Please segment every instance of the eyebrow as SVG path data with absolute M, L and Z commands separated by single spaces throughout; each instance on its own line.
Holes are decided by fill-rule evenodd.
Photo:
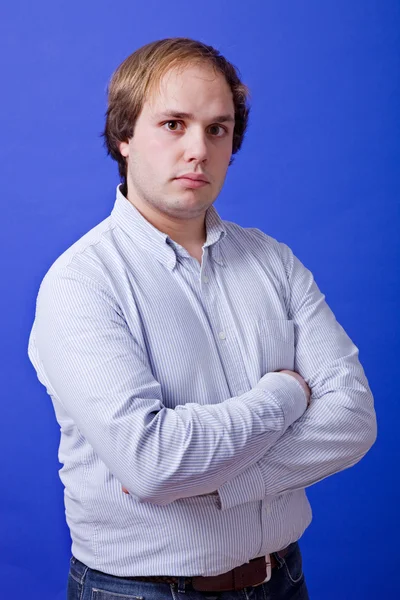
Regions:
M 179 112 L 170 110 L 168 110 L 162 113 L 159 113 L 155 116 L 158 118 L 164 118 L 183 119 L 194 120 L 195 118 L 192 113 Z M 215 122 L 221 122 L 219 123 L 228 122 L 234 122 L 235 120 L 233 116 L 229 114 L 224 115 L 220 115 L 215 117 L 210 121 Z

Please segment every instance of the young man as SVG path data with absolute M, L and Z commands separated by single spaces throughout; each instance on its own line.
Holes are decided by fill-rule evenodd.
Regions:
M 212 205 L 221 190 L 232 156 L 240 149 L 248 120 L 247 91 L 233 66 L 213 48 L 192 40 L 179 38 L 159 41 L 139 49 L 120 65 L 110 83 L 105 138 L 109 152 L 118 162 L 122 181 L 111 215 L 81 238 L 54 263 L 41 283 L 28 354 L 52 400 L 61 429 L 60 460 L 64 465 L 59 474 L 65 486 L 66 517 L 72 535 L 72 554 L 68 584 L 68 598 L 143 598 L 153 600 L 176 598 L 238 600 L 244 598 L 308 599 L 298 541 L 312 518 L 304 488 L 359 461 L 376 439 L 376 427 L 372 396 L 358 357 L 358 351 L 328 307 L 311 274 L 286 246 L 257 229 L 247 229 L 221 219 Z

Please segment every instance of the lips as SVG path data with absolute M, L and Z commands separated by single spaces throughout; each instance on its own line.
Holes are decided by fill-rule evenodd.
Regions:
M 186 173 L 176 179 L 189 179 L 195 181 L 201 181 L 205 183 L 208 183 L 208 181 L 206 177 L 202 174 Z
M 194 189 L 206 186 L 208 183 L 207 181 L 200 179 L 195 179 L 187 177 L 179 177 L 181 178 L 176 178 L 176 181 L 186 188 L 190 188 Z

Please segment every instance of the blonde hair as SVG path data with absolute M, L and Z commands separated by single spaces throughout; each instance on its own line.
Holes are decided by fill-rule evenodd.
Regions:
M 237 153 L 242 144 L 247 127 L 250 108 L 248 104 L 249 91 L 246 85 L 241 82 L 237 69 L 229 62 L 213 47 L 188 38 L 168 38 L 150 43 L 140 48 L 125 59 L 113 74 L 108 87 L 108 104 L 105 127 L 103 134 L 108 154 L 118 163 L 121 180 L 126 192 L 126 160 L 119 151 L 120 142 L 127 141 L 133 136 L 135 124 L 150 93 L 159 85 L 163 75 L 173 67 L 182 67 L 195 64 L 207 63 L 224 76 L 232 92 L 235 114 L 232 154 Z

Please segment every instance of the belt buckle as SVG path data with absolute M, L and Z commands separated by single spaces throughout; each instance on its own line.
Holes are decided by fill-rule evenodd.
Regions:
M 269 581 L 270 581 L 272 574 L 272 568 L 270 554 L 268 554 L 265 556 L 266 566 L 266 577 L 263 581 L 258 584 L 257 584 L 252 587 L 257 587 Z

